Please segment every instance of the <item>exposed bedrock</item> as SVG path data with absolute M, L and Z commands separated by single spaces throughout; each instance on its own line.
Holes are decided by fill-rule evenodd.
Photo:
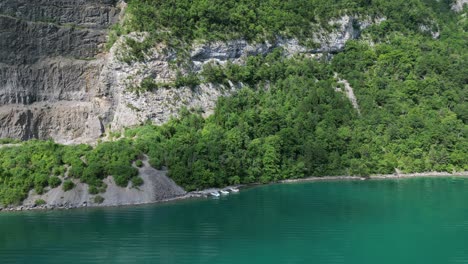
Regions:
M 37 138 L 46 139 L 51 138 L 64 143 L 82 142 L 97 138 L 102 130 L 101 120 L 105 119 L 109 108 L 107 103 L 95 103 L 108 100 L 109 88 L 100 78 L 102 68 L 105 63 L 105 56 L 100 55 L 107 34 L 106 29 L 118 20 L 120 11 L 114 0 L 42 0 L 38 1 L 22 0 L 2 0 L 0 4 L 0 137 L 8 137 L 24 139 Z
M 197 109 L 208 115 L 212 112 L 219 96 L 227 96 L 243 85 L 231 83 L 230 88 L 212 84 L 203 84 L 194 88 L 160 89 L 140 94 L 132 92 L 128 88 L 138 86 L 143 79 L 150 78 L 157 82 L 174 82 L 177 70 L 170 66 L 176 54 L 155 47 L 143 62 L 128 64 L 119 60 L 119 54 L 126 51 L 122 39 L 107 53 L 102 52 L 109 27 L 118 21 L 125 6 L 124 1 L 108 0 L 2 0 L 0 7 L 0 137 L 11 137 L 25 140 L 33 138 L 52 139 L 60 143 L 93 143 L 104 133 L 104 128 L 114 130 L 151 121 L 157 124 L 162 124 L 177 114 L 182 107 Z M 317 48 L 311 49 L 301 46 L 297 40 L 279 38 L 273 43 L 251 44 L 243 40 L 197 44 L 191 47 L 189 62 L 193 71 L 199 72 L 204 64 L 213 62 L 221 64 L 228 62 L 243 64 L 247 56 L 269 53 L 276 47 L 282 47 L 286 56 L 302 53 L 312 57 L 342 51 L 347 40 L 358 38 L 365 27 L 383 20 L 364 17 L 343 16 L 329 22 L 331 30 L 323 30 L 317 27 L 317 32 L 311 37 L 317 44 Z M 145 34 L 132 33 L 128 36 L 141 40 Z
M 164 47 L 156 47 L 148 53 L 144 63 L 138 62 L 130 65 L 119 61 L 119 55 L 125 55 L 125 43 L 121 40 L 111 49 L 111 53 L 108 59 L 108 63 L 103 71 L 108 73 L 114 95 L 113 119 L 110 123 L 112 129 L 120 129 L 126 126 L 138 125 L 150 121 L 156 124 L 161 124 L 168 121 L 171 117 L 176 116 L 180 108 L 184 107 L 200 110 L 207 116 L 212 113 L 220 96 L 228 96 L 237 90 L 242 84 L 230 83 L 229 88 L 209 83 L 200 85 L 194 88 L 182 87 L 175 89 L 158 89 L 154 91 L 141 93 L 130 92 L 128 88 L 138 87 L 143 79 L 150 78 L 157 83 L 169 83 L 174 82 L 178 70 L 185 70 L 172 67 L 170 62 L 174 60 L 175 54 L 167 51 Z M 253 44 L 243 40 L 222 41 L 192 45 L 188 53 L 191 70 L 195 72 L 200 72 L 205 64 L 212 63 L 222 65 L 229 62 L 241 65 L 245 63 L 247 57 L 261 54 L 265 55 L 278 47 L 282 48 L 285 56 L 289 57 L 295 54 L 303 54 L 312 58 L 319 58 L 325 53 L 336 53 L 342 50 L 348 40 L 359 38 L 363 29 L 373 24 L 382 22 L 386 18 L 355 17 L 346 15 L 328 22 L 333 30 L 320 29 L 311 37 L 318 45 L 314 50 L 301 45 L 298 40 L 278 38 L 273 44 L 268 42 Z M 139 42 L 144 38 L 146 34 L 131 34 L 125 37 L 132 37 Z

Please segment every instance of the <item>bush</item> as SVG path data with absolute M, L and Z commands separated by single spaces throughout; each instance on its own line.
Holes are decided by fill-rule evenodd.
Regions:
M 37 206 L 45 205 L 46 203 L 46 201 L 42 199 L 37 199 L 34 204 Z
M 95 186 L 90 186 L 88 191 L 90 195 L 91 194 L 94 195 L 99 193 L 99 191 L 97 187 Z
M 136 166 L 138 167 L 142 167 L 143 166 L 143 162 L 141 160 L 137 160 L 135 163 Z
M 44 187 L 40 186 L 35 186 L 35 187 L 34 189 L 37 194 L 42 195 L 44 192 Z
M 104 174 L 104 170 L 102 165 L 95 162 L 88 164 L 88 167 L 85 168 L 81 177 L 80 176 L 81 181 L 86 183 L 90 184 L 95 181 L 99 179 L 101 179 Z
M 175 87 L 179 88 L 182 87 L 187 86 L 193 89 L 194 88 L 198 85 L 200 85 L 201 82 L 199 78 L 196 74 L 192 73 L 185 76 L 179 73 L 178 73 L 176 77 L 175 84 L 174 82 Z
M 137 187 L 142 185 L 144 184 L 144 180 L 140 177 L 134 177 L 131 179 L 132 185 L 133 187 Z
M 99 195 L 98 195 L 94 197 L 94 203 L 101 204 L 103 203 L 105 199 L 101 196 Z
M 61 179 L 55 176 L 53 176 L 48 179 L 48 183 L 51 188 L 55 188 L 59 186 L 62 182 L 63 181 L 59 180 Z
M 148 92 L 159 89 L 157 84 L 152 78 L 148 77 L 144 79 L 143 79 L 140 86 L 140 91 L 144 92 Z
M 68 175 L 74 178 L 81 178 L 84 172 L 85 167 L 83 165 L 81 161 L 79 161 L 79 163 L 77 162 L 73 164 L 69 171 Z
M 34 184 L 35 188 L 43 188 L 47 186 L 48 184 L 48 176 L 44 174 L 35 174 L 34 180 Z
M 70 180 L 66 180 L 63 184 L 63 186 L 62 187 L 65 192 L 70 190 L 74 188 L 75 186 L 75 184 Z
M 102 182 L 101 186 L 98 187 L 99 194 L 100 193 L 105 193 L 107 189 L 107 184 L 103 183 Z
M 128 186 L 128 181 L 129 183 L 130 177 L 128 175 L 124 175 L 123 174 L 119 175 L 115 175 L 113 176 L 115 181 L 117 185 L 124 188 Z

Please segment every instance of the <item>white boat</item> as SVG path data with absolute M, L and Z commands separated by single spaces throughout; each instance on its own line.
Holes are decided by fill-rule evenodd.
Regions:
M 210 195 L 214 197 L 218 197 L 221 195 L 217 192 L 211 192 Z
M 220 193 L 223 195 L 227 195 L 230 193 L 228 191 L 224 190 L 220 190 Z
M 239 189 L 235 188 L 230 188 L 229 190 L 234 193 L 240 192 L 239 191 Z

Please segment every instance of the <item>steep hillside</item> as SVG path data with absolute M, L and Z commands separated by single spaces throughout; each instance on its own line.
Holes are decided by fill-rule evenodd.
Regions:
M 33 41 L 28 45 L 9 45 L 10 52 L 2 53 L 5 69 L 23 68 L 35 77 L 24 78 L 8 73 L 0 89 L 5 97 L 1 131 L 3 136 L 26 139 L 51 137 L 62 142 L 92 140 L 106 134 L 95 147 L 84 145 L 63 146 L 52 142 L 32 141 L 0 148 L 0 203 L 17 204 L 27 197 L 43 193 L 60 185 L 66 189 L 79 181 L 86 184 L 89 194 L 106 193 L 111 174 L 118 189 L 142 184 L 136 164 L 147 154 L 154 169 L 168 170 L 168 175 L 178 184 L 188 190 L 231 184 L 278 181 L 282 179 L 329 175 L 366 175 L 379 173 L 468 170 L 467 149 L 468 115 L 466 97 L 468 89 L 468 23 L 462 1 L 409 0 L 387 1 L 376 0 L 298 1 L 293 4 L 274 0 L 252 1 L 178 1 L 132 0 L 127 3 L 99 2 L 87 12 L 90 1 L 77 3 L 73 8 L 84 8 L 79 17 L 70 17 L 78 26 L 67 26 L 67 9 L 51 11 L 60 21 L 39 21 L 33 11 L 42 7 L 33 4 L 15 5 L 16 1 L 9 2 L 0 21 L 27 25 L 24 35 L 34 40 L 41 31 L 26 29 L 31 26 L 66 31 L 60 38 L 46 31 L 48 41 Z M 56 82 L 41 77 L 48 70 L 56 71 L 48 63 L 52 60 L 70 68 L 70 78 L 60 75 L 51 75 Z M 101 56 L 98 51 L 104 51 L 104 28 L 115 22 L 106 44 L 107 52 Z M 18 42 L 14 29 L 4 37 Z M 124 13 L 116 23 L 119 11 L 113 5 L 118 5 Z M 69 45 L 59 49 L 64 39 Z M 33 42 L 37 49 L 27 51 Z M 37 65 L 39 74 L 33 75 Z

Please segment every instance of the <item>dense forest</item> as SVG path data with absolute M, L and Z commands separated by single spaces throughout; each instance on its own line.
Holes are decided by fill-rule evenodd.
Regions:
M 142 184 L 136 168 L 144 154 L 148 156 L 153 167 L 160 169 L 166 168 L 173 179 L 187 190 L 232 184 L 260 182 L 264 183 L 290 178 L 331 175 L 364 175 L 395 172 L 395 168 L 405 172 L 444 171 L 468 171 L 468 106 L 466 99 L 468 92 L 468 25 L 466 13 L 456 14 L 449 10 L 451 1 L 419 0 L 392 1 L 374 0 L 221 1 L 217 0 L 131 0 L 126 21 L 111 32 L 114 37 L 133 31 L 151 32 L 151 38 L 145 45 L 150 46 L 159 41 L 166 41 L 173 45 L 182 45 L 198 39 L 207 41 L 243 38 L 252 41 L 261 41 L 278 36 L 295 37 L 304 41 L 314 28 L 307 26 L 347 13 L 386 17 L 386 21 L 365 30 L 361 39 L 348 42 L 344 51 L 329 59 L 317 60 L 298 55 L 287 59 L 280 48 L 265 56 L 250 56 L 243 66 L 231 64 L 207 68 L 197 77 L 197 82 L 225 83 L 229 81 L 245 84 L 236 94 L 219 100 L 214 114 L 205 119 L 195 109 L 184 109 L 178 117 L 161 126 L 148 125 L 128 129 L 114 140 L 92 147 L 85 145 L 65 146 L 49 141 L 28 141 L 20 145 L 0 148 L 0 204 L 17 204 L 23 200 L 31 189 L 41 194 L 47 186 L 58 187 L 64 175 L 89 184 L 93 194 L 106 191 L 102 179 L 111 174 L 120 186 L 126 186 L 130 180 L 135 185 Z M 360 109 L 359 114 L 344 94 L 338 78 L 347 80 L 354 89 Z M 420 28 L 422 24 L 434 26 L 440 33 L 438 39 Z

